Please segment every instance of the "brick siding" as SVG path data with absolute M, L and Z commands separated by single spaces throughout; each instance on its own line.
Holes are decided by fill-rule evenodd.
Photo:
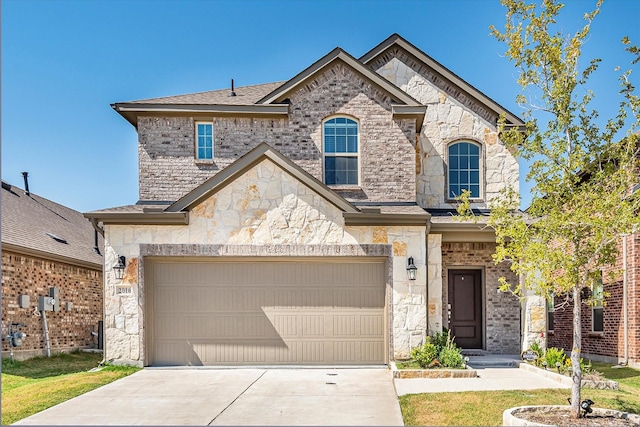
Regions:
M 582 341 L 581 353 L 621 360 L 624 356 L 623 282 L 621 277 L 617 277 L 613 283 L 607 283 L 607 273 L 604 271 L 604 292 L 611 294 L 606 299 L 603 309 L 604 331 L 600 333 L 592 333 L 592 307 L 586 304 L 582 305 L 581 327 Z M 640 235 L 636 234 L 628 237 L 627 252 L 628 320 L 629 358 L 631 364 L 640 365 L 640 258 Z M 563 297 L 556 297 L 553 333 L 548 336 L 548 346 L 562 348 L 571 352 L 573 342 L 572 327 L 573 305 L 569 304 L 562 305 Z M 621 271 L 623 267 L 622 256 L 622 242 L 618 247 L 619 256 L 614 269 Z
M 19 329 L 27 334 L 22 346 L 14 349 L 16 360 L 36 355 L 43 355 L 46 348 L 42 317 L 34 315 L 34 308 L 38 307 L 38 296 L 49 296 L 49 287 L 58 287 L 60 291 L 61 309 L 57 312 L 46 312 L 50 343 L 52 353 L 80 348 L 97 348 L 97 339 L 91 335 L 91 326 L 97 333 L 98 321 L 102 319 L 103 309 L 102 286 L 102 271 L 33 257 L 6 251 L 2 252 L 2 335 L 7 335 L 10 322 L 26 323 L 26 327 Z M 20 308 L 18 304 L 18 295 L 28 295 L 30 299 L 30 308 Z M 2 356 L 8 356 L 9 346 L 8 341 L 2 340 Z M 66 310 L 66 302 L 72 302 L 71 312 Z
M 517 283 L 517 277 L 511 272 L 507 263 L 495 264 L 492 258 L 496 247 L 495 243 L 448 243 L 442 242 L 443 301 L 448 301 L 448 281 L 447 270 L 463 267 L 473 267 L 483 270 L 484 292 L 484 320 L 485 350 L 492 353 L 518 354 L 520 345 L 520 305 L 517 298 L 507 293 L 498 293 L 499 284 L 498 279 L 505 276 L 510 283 Z M 447 326 L 447 307 L 445 302 L 443 306 L 443 324 Z
M 338 63 L 299 88 L 289 96 L 290 110 L 288 119 L 233 117 L 138 117 L 139 148 L 139 195 L 141 200 L 176 200 L 202 183 L 262 142 L 266 142 L 290 158 L 322 182 L 322 121 L 328 117 L 339 114 L 351 116 L 359 121 L 361 176 L 360 187 L 341 193 L 348 198 L 365 201 L 415 201 L 416 184 L 415 167 L 415 120 L 392 118 L 390 98 L 343 64 Z M 211 120 L 214 124 L 214 160 L 208 163 L 196 161 L 194 153 L 194 124 L 195 120 Z

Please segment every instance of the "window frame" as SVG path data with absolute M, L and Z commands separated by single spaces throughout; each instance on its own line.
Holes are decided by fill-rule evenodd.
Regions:
M 468 144 L 478 148 L 478 197 L 473 196 L 469 199 L 473 202 L 480 202 L 484 201 L 485 194 L 484 171 L 484 145 L 477 141 L 470 139 L 459 139 L 446 144 L 445 152 L 446 158 L 445 181 L 445 200 L 451 202 L 456 200 L 456 196 L 451 194 L 451 165 L 452 161 L 450 151 L 453 146 L 460 144 Z M 467 169 L 468 173 L 472 171 L 471 169 Z M 461 170 L 458 166 L 457 171 Z M 456 183 L 455 185 L 460 185 L 460 183 Z M 469 185 L 473 185 L 470 182 Z
M 591 332 L 593 333 L 600 334 L 604 333 L 604 285 L 602 277 L 602 271 L 600 271 L 598 275 L 594 279 L 592 285 L 592 295 L 593 303 L 591 313 Z M 596 312 L 599 312 L 599 323 L 602 329 L 596 329 Z
M 360 121 L 355 117 L 347 115 L 332 115 L 322 120 L 322 182 L 329 187 L 350 188 L 361 188 L 362 177 L 361 176 L 361 154 Z M 343 118 L 356 124 L 357 133 L 356 136 L 356 152 L 333 152 L 327 153 L 325 142 L 326 142 L 325 136 L 326 126 L 329 121 Z M 327 184 L 326 173 L 326 157 L 337 158 L 341 157 L 346 158 L 356 158 L 357 172 L 357 183 L 335 184 Z
M 214 158 L 215 152 L 214 148 L 215 144 L 214 135 L 215 135 L 213 121 L 203 120 L 198 120 L 194 122 L 194 141 L 195 159 L 197 162 L 201 162 L 212 163 Z M 211 157 L 200 157 L 200 153 L 199 136 L 200 138 L 199 127 L 201 125 L 209 125 L 211 128 Z M 204 146 L 205 150 L 208 147 Z
M 554 317 L 555 309 L 555 295 L 551 294 L 546 300 L 547 322 L 547 332 L 552 333 L 554 332 L 555 320 L 555 315 Z

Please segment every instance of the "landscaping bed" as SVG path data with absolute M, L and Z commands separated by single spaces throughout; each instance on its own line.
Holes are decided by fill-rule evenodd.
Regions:
M 416 368 L 404 368 L 398 367 L 397 363 L 393 362 L 392 361 L 391 366 L 393 374 L 393 378 L 401 379 L 416 378 L 429 378 L 433 379 L 440 378 L 475 378 L 478 376 L 476 370 L 468 367 L 465 369 L 457 369 L 437 368 L 423 369 L 418 367 Z

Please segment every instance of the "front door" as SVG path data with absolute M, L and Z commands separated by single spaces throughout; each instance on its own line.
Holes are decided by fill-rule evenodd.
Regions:
M 450 307 L 449 329 L 455 338 L 455 343 L 460 347 L 466 349 L 481 349 L 483 340 L 482 333 L 482 315 L 481 270 L 449 270 L 448 275 L 448 300 Z

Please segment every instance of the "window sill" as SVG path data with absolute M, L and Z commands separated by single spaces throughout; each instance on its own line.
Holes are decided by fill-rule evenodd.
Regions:
M 469 199 L 469 202 L 472 203 L 485 203 L 485 200 L 481 198 L 476 198 L 474 199 Z M 453 199 L 447 199 L 446 198 L 445 203 L 459 203 L 459 200 Z
M 357 185 L 327 185 L 330 189 L 335 190 L 357 191 L 361 191 L 362 189 L 363 188 Z
M 549 330 L 548 332 L 547 330 L 547 336 L 554 336 L 555 334 L 553 330 Z
M 195 163 L 197 164 L 210 165 L 214 164 L 214 160 L 212 159 L 195 159 Z
M 604 336 L 604 332 L 590 332 L 586 335 L 589 337 L 599 338 L 603 338 Z

